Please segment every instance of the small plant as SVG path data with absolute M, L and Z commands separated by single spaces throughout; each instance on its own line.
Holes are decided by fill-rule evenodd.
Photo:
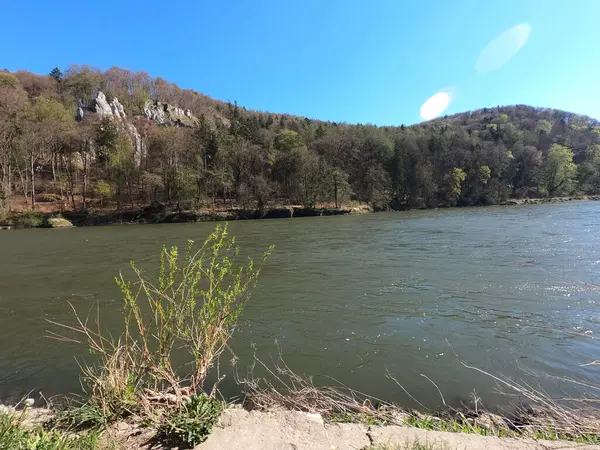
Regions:
M 98 433 L 92 432 L 77 436 L 71 436 L 57 430 L 45 430 L 41 428 L 31 429 L 27 429 L 22 426 L 22 422 L 24 418 L 24 413 L 17 415 L 11 415 L 0 412 L 0 449 L 13 450 L 94 450 L 98 448 L 99 438 Z
M 211 397 L 202 394 L 193 397 L 188 401 L 182 403 L 178 409 L 172 412 L 166 420 L 158 429 L 157 435 L 160 439 L 173 445 L 182 446 L 191 448 L 206 440 L 213 426 L 217 421 L 222 410 L 222 403 Z
M 177 428 L 171 425 L 200 407 L 194 414 L 205 414 L 204 405 L 213 405 L 203 397 L 203 384 L 213 363 L 225 349 L 239 317 L 249 297 L 249 291 L 257 282 L 261 267 L 270 251 L 265 252 L 259 266 L 250 259 L 244 264 L 235 263 L 240 251 L 233 238 L 229 238 L 226 224 L 217 226 L 201 247 L 195 250 L 193 241 L 189 241 L 183 256 L 176 247 L 164 248 L 161 254 L 159 275 L 154 279 L 149 277 L 131 261 L 135 282 L 127 281 L 122 273 L 115 279 L 123 294 L 123 330 L 120 337 L 115 338 L 100 327 L 98 317 L 93 328 L 75 312 L 76 326 L 53 323 L 75 334 L 70 337 L 49 332 L 50 337 L 71 342 L 85 342 L 93 353 L 100 357 L 100 364 L 82 367 L 83 375 L 82 380 L 88 399 L 80 409 L 72 414 L 74 424 L 106 423 L 134 414 L 143 421 L 163 430 L 170 429 L 172 435 Z M 188 355 L 188 373 L 177 372 L 174 367 L 173 355 L 174 349 L 186 351 Z M 192 434 L 197 437 L 202 433 L 197 429 Z M 78 341 L 77 334 L 84 338 Z
M 96 405 L 88 401 L 83 402 L 73 403 L 65 405 L 64 409 L 57 411 L 56 425 L 62 428 L 75 430 L 88 429 L 95 429 L 106 425 L 106 418 L 98 408 Z

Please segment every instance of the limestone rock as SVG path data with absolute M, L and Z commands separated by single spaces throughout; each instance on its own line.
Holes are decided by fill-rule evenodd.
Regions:
M 94 105 L 94 110 L 99 116 L 103 117 L 112 116 L 113 112 L 111 107 L 107 100 L 105 95 L 103 92 L 99 91 L 96 96 L 93 103 Z
M 123 105 L 119 102 L 117 98 L 116 97 L 111 101 L 110 105 L 112 112 L 113 116 L 123 119 L 125 119 L 126 118 L 124 109 Z
M 144 107 L 144 113 L 147 118 L 163 125 L 189 126 L 193 126 L 197 124 L 198 120 L 189 109 L 184 110 L 182 108 L 165 103 L 159 102 L 153 102 L 148 100 Z
M 135 167 L 139 167 L 146 156 L 146 142 L 142 138 L 135 126 L 131 123 L 127 123 L 127 127 L 129 135 L 131 139 L 132 143 L 133 158 Z

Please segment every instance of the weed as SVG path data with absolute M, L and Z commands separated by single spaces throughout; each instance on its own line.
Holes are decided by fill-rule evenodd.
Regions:
M 413 441 L 408 441 L 402 444 L 398 443 L 377 444 L 368 447 L 364 450 L 449 450 L 450 448 L 447 444 L 443 443 L 434 443 L 422 442 L 417 439 Z
M 182 403 L 178 409 L 172 412 L 160 426 L 157 433 L 158 438 L 173 445 L 193 447 L 206 439 L 210 432 L 213 425 L 217 422 L 223 407 L 222 403 L 213 398 L 203 395 L 193 396 L 189 401 Z
M 19 415 L 12 415 L 0 413 L 0 448 L 9 450 L 94 450 L 98 448 L 99 440 L 99 436 L 97 432 L 92 432 L 77 436 L 72 436 L 57 430 L 45 430 L 42 428 L 38 428 L 30 430 L 23 427 L 22 424 L 23 414 Z
M 182 438 L 196 439 L 211 422 L 202 418 L 195 429 L 185 419 L 205 414 L 211 404 L 202 394 L 204 381 L 213 363 L 223 352 L 249 296 L 249 291 L 257 282 L 261 267 L 270 250 L 264 254 L 260 264 L 256 265 L 251 259 L 244 264 L 235 263 L 240 253 L 234 238 L 229 238 L 226 224 L 217 226 L 201 247 L 195 250 L 193 241 L 189 241 L 183 256 L 176 247 L 162 248 L 159 275 L 154 279 L 148 277 L 131 261 L 131 267 L 135 275 L 134 283 L 128 280 L 121 274 L 115 279 L 123 294 L 123 329 L 120 337 L 115 338 L 100 327 L 99 310 L 93 326 L 73 309 L 77 323 L 73 326 L 52 322 L 69 332 L 69 336 L 48 332 L 49 336 L 60 340 L 87 344 L 91 352 L 99 356 L 99 364 L 81 367 L 83 383 L 87 398 L 85 403 L 66 415 L 66 419 L 75 425 L 105 424 L 131 415 L 175 436 L 177 430 L 182 429 Z M 189 357 L 187 374 L 181 374 L 174 369 L 173 355 L 174 349 L 186 351 Z
M 87 429 L 98 429 L 106 425 L 106 419 L 96 405 L 88 401 L 82 402 L 72 402 L 57 412 L 56 424 L 62 428 L 78 430 Z

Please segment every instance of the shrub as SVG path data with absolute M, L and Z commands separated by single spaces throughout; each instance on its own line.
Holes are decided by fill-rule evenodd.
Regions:
M 45 218 L 43 214 L 37 211 L 28 212 L 12 216 L 10 221 L 15 228 L 34 228 L 41 227 L 45 225 Z
M 168 443 L 179 447 L 192 448 L 202 442 L 208 437 L 213 425 L 217 422 L 222 409 L 222 404 L 218 400 L 202 394 L 193 397 L 188 401 L 182 403 L 178 409 L 172 412 L 163 424 L 158 429 L 157 437 L 162 440 Z
M 174 411 L 180 411 L 185 401 L 195 408 L 200 400 L 193 400 L 202 390 L 202 385 L 213 363 L 225 349 L 249 295 L 250 288 L 256 284 L 263 263 L 270 251 L 265 253 L 258 266 L 250 258 L 246 264 L 235 263 L 240 253 L 234 238 L 228 238 L 227 225 L 219 225 L 199 249 L 195 249 L 193 240 L 188 242 L 184 255 L 180 255 L 177 247 L 163 248 L 160 260 L 160 270 L 156 280 L 149 278 L 131 262 L 136 281 L 127 281 L 122 273 L 116 280 L 124 297 L 123 330 L 121 337 L 114 338 L 97 324 L 93 329 L 76 314 L 77 326 L 56 324 L 83 336 L 83 340 L 100 358 L 100 364 L 83 368 L 83 382 L 89 399 L 86 405 L 97 411 L 108 421 L 134 413 L 149 420 L 157 427 Z M 174 369 L 173 349 L 183 349 L 189 355 L 189 373 L 181 374 Z M 50 332 L 52 337 L 70 341 L 75 339 Z

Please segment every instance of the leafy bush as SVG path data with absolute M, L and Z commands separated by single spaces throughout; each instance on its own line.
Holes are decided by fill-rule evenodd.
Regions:
M 37 211 L 28 212 L 12 216 L 10 221 L 15 228 L 34 228 L 41 227 L 45 225 L 45 218 L 43 214 Z
M 192 448 L 202 442 L 208 437 L 213 425 L 217 422 L 222 409 L 222 404 L 217 400 L 202 394 L 193 397 L 188 401 L 184 402 L 177 410 L 173 411 L 163 424 L 158 429 L 157 437 L 162 440 L 173 445 L 186 448 Z
M 225 349 L 249 295 L 250 288 L 256 285 L 262 264 L 270 252 L 265 253 L 258 266 L 250 258 L 246 264 L 235 263 L 240 253 L 234 238 L 229 238 L 226 224 L 217 226 L 201 247 L 195 250 L 193 241 L 189 241 L 183 256 L 179 254 L 177 247 L 163 248 L 160 259 L 160 271 L 156 280 L 149 278 L 131 261 L 131 266 L 136 277 L 135 282 L 127 281 L 122 273 L 116 280 L 124 296 L 123 333 L 117 338 L 101 329 L 98 318 L 96 325 L 92 328 L 76 314 L 77 326 L 54 323 L 80 335 L 91 351 L 100 356 L 100 365 L 83 367 L 83 383 L 89 397 L 86 407 L 98 412 L 107 421 L 134 414 L 159 427 L 163 418 L 171 417 L 171 412 L 180 410 L 187 401 L 196 408 L 201 400 L 193 400 L 202 390 L 202 385 L 213 363 Z M 174 368 L 173 349 L 181 349 L 187 352 L 189 373 L 179 373 Z M 74 338 L 51 333 L 54 337 L 72 342 Z

